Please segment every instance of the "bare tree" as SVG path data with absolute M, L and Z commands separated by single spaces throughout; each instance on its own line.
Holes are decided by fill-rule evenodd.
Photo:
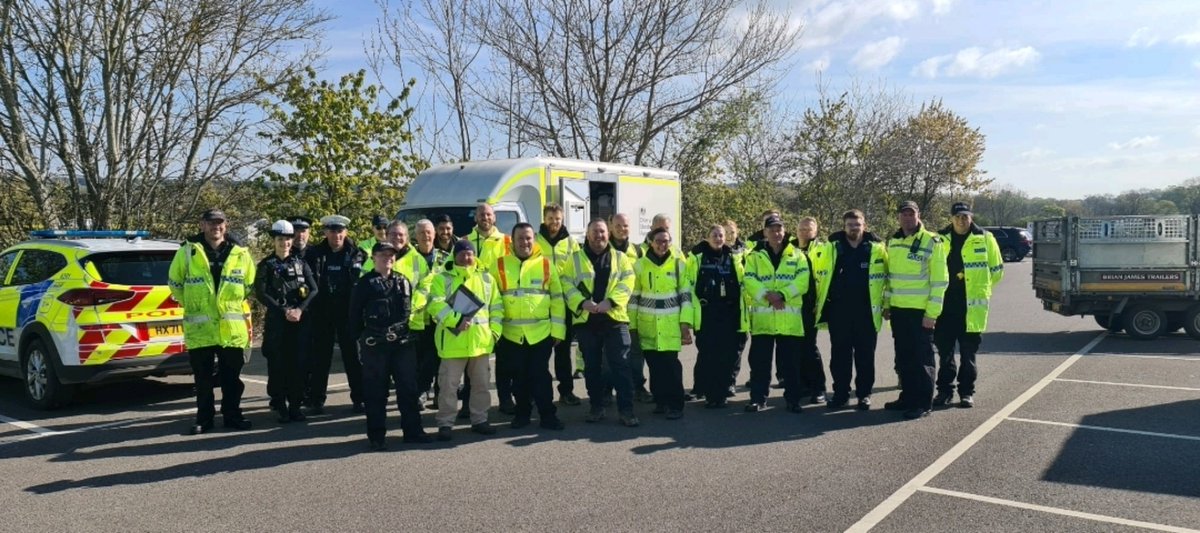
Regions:
M 753 4 L 744 0 L 646 0 L 635 2 L 573 0 L 508 0 L 497 3 L 474 24 L 481 42 L 512 69 L 518 80 L 506 86 L 498 86 L 482 95 L 502 120 L 511 122 L 520 142 L 558 156 L 648 164 L 669 151 L 660 146 L 671 128 L 681 127 L 687 118 L 739 91 L 756 91 L 771 85 L 777 73 L 773 71 L 794 49 L 800 29 L 790 25 L 786 15 L 769 10 L 763 2 Z
M 168 0 L 0 0 L 0 149 L 26 187 L 43 225 L 54 226 L 72 222 L 82 228 L 89 221 L 96 227 L 168 227 L 194 213 L 206 185 L 254 174 L 265 163 L 254 137 L 257 116 L 249 111 L 266 90 L 314 59 L 306 46 L 318 37 L 325 16 L 313 10 L 306 0 L 234 0 L 222 2 L 175 2 Z

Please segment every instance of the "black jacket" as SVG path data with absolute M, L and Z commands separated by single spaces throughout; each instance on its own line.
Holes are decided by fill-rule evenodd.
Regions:
M 293 254 L 282 260 L 273 254 L 258 263 L 254 288 L 256 297 L 267 309 L 268 316 L 282 317 L 288 309 L 306 310 L 318 292 L 318 285 L 309 266 Z
M 410 334 L 409 323 L 412 302 L 413 288 L 406 276 L 391 271 L 385 276 L 373 271 L 358 280 L 352 291 L 349 309 L 349 333 L 353 339 L 374 337 L 378 343 L 389 342 L 386 338 L 389 333 L 394 334 L 395 338 L 392 342 L 408 342 Z
M 362 269 L 366 259 L 366 253 L 352 239 L 346 238 L 344 245 L 345 254 L 342 264 L 338 265 L 328 264 L 329 258 L 335 255 L 328 242 L 323 242 L 311 247 L 307 255 L 307 261 L 312 273 L 318 284 L 320 291 L 315 305 L 319 307 L 335 302 L 348 302 L 350 294 L 355 284 L 362 274 Z

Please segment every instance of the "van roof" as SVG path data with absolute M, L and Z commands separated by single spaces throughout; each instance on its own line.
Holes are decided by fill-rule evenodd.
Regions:
M 532 157 L 526 158 L 479 161 L 445 164 L 424 170 L 409 187 L 406 198 L 421 198 L 420 204 L 406 201 L 406 207 L 456 205 L 479 202 L 495 196 L 510 178 L 523 171 L 535 168 L 546 167 L 588 172 L 639 176 L 672 180 L 678 180 L 678 172 L 656 168 L 549 157 Z M 446 187 L 443 180 L 454 177 L 454 187 Z

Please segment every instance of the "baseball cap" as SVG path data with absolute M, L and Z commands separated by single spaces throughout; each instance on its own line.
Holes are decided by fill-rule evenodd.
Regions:
M 910 200 L 906 200 L 901 203 L 898 208 L 898 212 L 910 209 L 916 212 L 920 211 L 919 207 L 916 202 Z
M 224 221 L 228 219 L 225 214 L 221 209 L 211 208 L 204 211 L 201 216 L 202 220 L 207 222 L 216 221 Z
M 783 222 L 782 218 L 777 215 L 770 215 L 765 218 L 764 223 L 764 229 L 773 226 L 777 225 L 782 226 Z
M 953 204 L 951 208 L 951 215 L 956 216 L 962 214 L 973 216 L 973 213 L 969 205 L 963 202 L 958 202 Z

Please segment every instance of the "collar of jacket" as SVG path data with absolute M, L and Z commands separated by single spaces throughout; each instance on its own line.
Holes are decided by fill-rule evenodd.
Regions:
M 722 245 L 721 250 L 712 250 L 707 241 L 699 241 L 689 252 L 694 255 L 725 253 L 732 253 L 733 249 L 728 244 Z
M 913 236 L 918 235 L 926 231 L 925 227 L 922 222 L 917 228 L 912 235 L 905 236 L 902 228 L 898 229 L 892 236 L 892 238 L 903 239 Z
M 970 229 L 970 234 L 982 235 L 985 233 L 984 229 L 976 224 L 977 223 L 972 222 Z M 953 231 L 953 223 L 940 230 L 939 233 L 943 235 L 950 236 Z
M 203 233 L 198 233 L 186 239 L 186 242 L 205 245 L 206 247 L 207 243 Z M 239 241 L 232 235 L 227 233 L 224 242 L 232 246 L 241 246 L 241 242 Z
M 830 242 L 847 242 L 846 232 L 844 231 L 839 231 L 829 235 L 828 240 Z M 869 231 L 863 233 L 863 242 L 883 242 L 880 237 Z

